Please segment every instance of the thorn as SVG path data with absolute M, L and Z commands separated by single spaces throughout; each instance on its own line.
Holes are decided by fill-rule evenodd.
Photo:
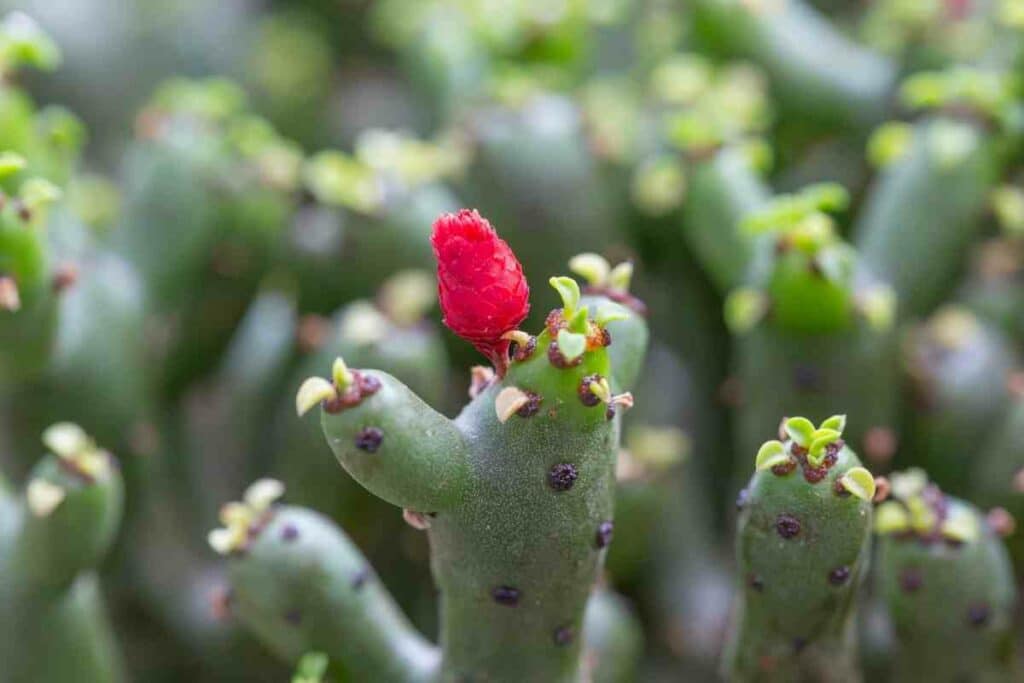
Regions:
M 19 291 L 16 283 L 12 277 L 8 276 L 0 277 L 0 310 L 12 312 L 17 312 L 21 307 L 21 303 Z

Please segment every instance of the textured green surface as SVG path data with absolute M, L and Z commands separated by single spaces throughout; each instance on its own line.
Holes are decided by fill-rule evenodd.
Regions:
M 928 503 L 947 518 L 962 514 L 972 519 L 978 532 L 962 542 L 951 542 L 929 530 L 923 534 L 884 533 L 879 538 L 877 561 L 879 589 L 887 605 L 894 628 L 894 681 L 950 681 L 968 680 L 989 683 L 1019 680 L 1020 673 L 1015 654 L 1013 619 L 1016 589 L 1010 562 L 1001 539 L 989 528 L 984 516 L 976 507 L 954 498 L 944 496 L 939 504 Z
M 890 283 L 896 291 L 902 317 L 929 312 L 955 285 L 957 276 L 965 265 L 969 245 L 979 225 L 977 218 L 984 208 L 987 196 L 997 176 L 996 148 L 975 125 L 939 117 L 926 119 L 915 125 L 913 141 L 905 156 L 882 173 L 869 193 L 854 230 L 855 240 L 864 261 L 876 276 Z M 970 138 L 963 153 L 943 159 L 942 138 L 950 139 L 952 129 Z
M 909 349 L 908 368 L 913 385 L 915 402 L 907 440 L 913 450 L 916 464 L 926 469 L 932 479 L 945 490 L 958 494 L 968 492 L 968 481 L 977 463 L 978 453 L 997 429 L 1008 409 L 1008 379 L 1018 363 L 1018 355 L 1000 330 L 960 308 L 946 308 L 938 312 L 918 333 Z
M 119 474 L 114 469 L 90 482 L 51 455 L 44 458 L 30 476 L 29 482 L 44 481 L 62 488 L 66 495 L 49 514 L 40 514 L 23 500 L 8 498 L 0 502 L 0 659 L 3 663 L 5 680 L 17 683 L 40 681 L 98 683 L 115 683 L 122 680 L 121 666 L 104 610 L 94 571 L 112 542 L 120 521 L 123 492 Z
M 895 67 L 885 58 L 855 44 L 834 28 L 826 18 L 800 0 L 763 4 L 745 3 L 734 0 L 700 0 L 694 3 L 694 20 L 697 34 L 710 48 L 732 56 L 751 58 L 768 72 L 780 103 L 799 116 L 819 121 L 861 126 L 869 125 L 882 117 L 897 75 Z
M 230 563 L 230 574 L 236 597 L 231 610 L 277 654 L 293 662 L 310 649 L 322 651 L 359 680 L 412 682 L 431 680 L 440 661 L 436 649 L 414 631 L 358 549 L 322 515 L 301 508 L 283 507 L 274 509 L 272 517 L 249 546 Z
M 724 668 L 731 681 L 859 681 L 856 657 L 854 606 L 856 593 L 867 564 L 871 522 L 871 503 L 851 495 L 844 497 L 836 493 L 836 479 L 861 463 L 850 449 L 843 446 L 834 465 L 823 479 L 813 484 L 805 480 L 800 467 L 782 476 L 770 470 L 756 472 L 741 497 L 737 544 L 739 596 Z M 779 529 L 786 516 L 796 520 L 800 528 L 788 536 Z M 845 579 L 833 582 L 833 573 L 845 571 Z
M 742 282 L 747 273 L 753 249 L 748 237 L 741 232 L 740 226 L 744 217 L 763 206 L 770 199 L 770 190 L 761 181 L 740 149 L 727 147 L 715 153 L 710 159 L 695 164 L 683 210 L 683 232 L 685 239 L 720 292 L 726 292 Z
M 38 218 L 27 221 L 19 216 L 18 203 L 7 197 L 0 211 L 0 277 L 10 277 L 17 287 L 20 309 L 14 312 L 0 307 L 0 382 L 5 384 L 29 378 L 39 373 L 48 361 L 55 341 L 57 325 L 57 301 L 51 289 L 51 267 L 43 221 Z
M 528 356 L 514 360 L 506 376 L 484 387 L 453 422 L 436 412 L 391 375 L 375 370 L 352 370 L 340 385 L 336 368 L 331 391 L 360 387 L 361 399 L 337 411 L 326 400 L 321 416 L 326 441 L 349 474 L 376 496 L 405 509 L 407 519 L 426 530 L 431 544 L 431 567 L 440 595 L 440 680 L 518 681 L 522 680 L 577 681 L 583 671 L 582 638 L 584 611 L 611 535 L 601 527 L 611 522 L 619 424 L 616 414 L 619 398 L 606 397 L 612 404 L 581 399 L 581 383 L 596 374 L 618 385 L 609 361 L 616 332 L 611 330 L 612 347 L 595 326 L 590 328 L 593 344 L 575 364 L 560 368 L 549 359 L 550 331 L 546 328 L 536 339 L 536 347 Z M 634 374 L 640 363 L 627 355 L 644 353 L 646 330 L 635 314 L 617 322 L 626 373 Z M 535 395 L 535 401 L 519 410 L 505 408 L 508 392 Z M 608 300 L 598 297 L 593 316 L 605 313 Z M 577 315 L 570 324 L 573 330 L 589 324 Z

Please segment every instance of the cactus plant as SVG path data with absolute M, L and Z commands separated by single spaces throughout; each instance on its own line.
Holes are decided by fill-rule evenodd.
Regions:
M 754 476 L 740 495 L 737 546 L 739 596 L 724 665 L 725 676 L 734 681 L 859 680 L 854 621 L 857 590 L 867 566 L 875 480 L 841 438 L 847 420 L 842 414 L 827 418 L 817 429 L 806 417 L 789 418 L 779 427 L 782 440 L 766 441 L 757 453 Z
M 155 366 L 161 370 L 160 384 L 166 396 L 177 396 L 189 382 L 213 367 L 280 249 L 285 226 L 294 209 L 302 154 L 291 143 L 279 137 L 267 123 L 246 111 L 244 91 L 223 78 L 200 81 L 176 79 L 162 85 L 138 118 L 138 141 L 128 156 L 123 219 L 111 239 L 118 250 L 138 271 L 145 284 L 147 308 L 153 320 Z
M 892 499 L 881 504 L 875 514 L 875 530 L 879 537 L 877 579 L 895 629 L 895 661 L 893 681 L 954 681 L 966 676 L 979 681 L 1011 681 L 1020 678 L 1015 655 L 1013 628 L 1016 589 L 1010 562 L 998 532 L 975 506 L 941 492 L 920 469 L 911 469 L 891 476 Z
M 266 594 L 273 602 L 246 618 L 251 628 L 282 647 L 318 647 L 332 654 L 324 638 L 347 637 L 334 629 L 355 627 L 365 654 L 361 660 L 345 657 L 345 666 L 361 666 L 381 679 L 418 680 L 464 678 L 574 680 L 581 674 L 581 633 L 584 609 L 612 533 L 612 499 L 619 410 L 632 404 L 632 396 L 619 390 L 631 377 L 622 377 L 610 358 L 619 325 L 624 340 L 644 333 L 642 319 L 603 295 L 595 295 L 608 308 L 584 306 L 577 283 L 567 277 L 551 279 L 564 304 L 550 313 L 544 330 L 536 337 L 515 329 L 528 310 L 528 288 L 517 259 L 478 213 L 466 211 L 438 219 L 432 239 L 439 263 L 440 296 L 446 324 L 488 357 L 494 371 L 478 373 L 474 399 L 453 422 L 435 412 L 392 376 L 377 371 L 350 369 L 338 358 L 329 381 L 314 377 L 301 386 L 296 403 L 301 413 L 322 402 L 323 428 L 329 445 L 347 471 L 373 493 L 401 508 L 412 525 L 426 529 L 431 540 L 433 574 L 441 592 L 441 639 L 439 650 L 411 632 L 347 540 L 335 531 L 328 551 L 319 518 L 302 510 L 275 511 L 255 492 L 247 506 L 224 508 L 225 528 L 210 536 L 215 548 L 235 556 L 231 569 L 240 604 Z M 267 573 L 287 571 L 313 577 L 303 566 L 319 566 L 342 584 L 329 592 L 348 615 L 332 626 L 325 616 L 297 616 L 300 636 L 295 636 L 287 600 L 300 598 L 308 610 L 323 601 L 308 593 L 265 593 Z M 322 537 L 314 546 L 321 560 L 310 565 L 304 554 L 291 552 L 286 527 L 290 522 L 299 540 Z M 626 353 L 642 353 L 644 344 L 625 344 Z
M 798 411 L 819 419 L 846 408 L 857 408 L 859 423 L 845 439 L 872 458 L 875 454 L 869 435 L 894 431 L 896 415 L 897 349 L 892 330 L 895 304 L 890 288 L 860 275 L 862 259 L 839 237 L 834 221 L 826 212 L 845 206 L 846 194 L 838 185 L 816 185 L 793 195 L 782 195 L 745 219 L 744 227 L 758 242 L 746 285 L 733 290 L 725 304 L 726 321 L 738 336 L 733 359 L 744 398 L 738 407 L 738 458 L 757 448 L 763 434 L 777 423 L 779 414 Z
M 59 682 L 85 680 L 97 683 L 114 683 L 123 680 L 120 659 L 108 624 L 95 571 L 116 535 L 121 516 L 122 484 L 117 465 L 110 454 L 97 447 L 77 425 L 59 422 L 44 431 L 43 440 L 50 452 L 31 473 L 23 495 L 0 489 L 0 508 L 4 519 L 0 529 L 0 651 L 4 664 L 4 679 L 17 683 L 42 680 Z

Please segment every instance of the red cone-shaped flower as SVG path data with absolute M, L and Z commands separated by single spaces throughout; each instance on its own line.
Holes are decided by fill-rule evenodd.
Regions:
M 529 289 L 520 264 L 506 242 L 499 238 L 487 220 L 474 210 L 463 209 L 458 214 L 444 214 L 435 221 L 431 240 L 438 263 L 438 289 L 444 323 L 455 333 L 470 342 L 491 361 L 499 375 L 503 375 L 508 365 L 509 341 L 501 339 L 501 335 L 517 328 L 529 311 Z

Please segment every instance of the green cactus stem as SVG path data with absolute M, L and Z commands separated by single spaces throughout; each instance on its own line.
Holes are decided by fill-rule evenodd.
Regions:
M 816 427 L 806 418 L 788 418 L 779 429 L 784 441 L 766 441 L 758 452 L 753 477 L 740 495 L 737 547 L 739 595 L 724 663 L 724 675 L 731 681 L 859 681 L 856 647 L 855 608 L 857 591 L 867 564 L 875 480 L 841 439 L 847 419 L 837 414 Z
M 1008 401 L 1012 388 L 1012 372 L 1018 367 L 1019 359 L 1012 345 L 997 328 L 984 322 L 962 307 L 951 305 L 939 310 L 913 333 L 906 348 L 906 363 L 914 400 L 907 438 L 908 443 L 898 460 L 903 464 L 913 464 L 926 468 L 935 483 L 952 493 L 963 494 L 969 490 L 969 479 L 978 451 L 998 428 L 1007 412 Z
M 276 415 L 278 432 L 273 457 L 273 473 L 285 483 L 293 503 L 321 511 L 344 528 L 353 529 L 356 542 L 366 542 L 357 531 L 378 524 L 387 507 L 359 487 L 334 462 L 324 441 L 319 420 L 312 413 L 296 421 L 293 397 L 304 379 L 341 356 L 358 366 L 379 368 L 397 378 L 431 404 L 440 405 L 446 392 L 449 365 L 438 329 L 423 318 L 427 310 L 434 306 L 436 294 L 433 278 L 423 271 L 404 271 L 386 281 L 375 301 L 361 300 L 350 303 L 328 319 L 313 316 L 302 319 L 298 330 L 300 348 L 307 353 L 289 380 L 288 399 L 279 404 Z
M 600 586 L 593 591 L 588 602 L 584 617 L 583 635 L 584 643 L 584 667 L 593 683 L 627 683 L 638 680 L 640 658 L 643 652 L 644 639 L 641 626 L 629 603 L 606 587 Z
M 877 558 L 877 579 L 895 630 L 894 681 L 955 681 L 967 676 L 973 680 L 991 682 L 1020 680 L 1015 654 L 1013 619 L 1016 589 L 1010 562 L 1000 537 L 982 512 L 970 504 L 945 494 L 929 481 L 923 470 L 913 469 L 891 476 L 892 499 L 880 504 L 875 515 L 875 530 L 879 538 Z
M 495 224 L 512 227 L 502 231 L 509 244 L 536 273 L 558 272 L 583 243 L 598 251 L 604 251 L 616 238 L 615 208 L 610 195 L 602 186 L 598 159 L 586 143 L 581 108 L 566 96 L 540 90 L 519 101 L 484 107 L 468 116 L 467 129 L 476 151 L 462 191 L 471 205 L 486 206 L 493 215 Z
M 17 683 L 33 681 L 116 683 L 122 679 L 121 663 L 105 613 L 95 571 L 116 535 L 121 516 L 122 484 L 116 463 L 108 453 L 99 449 L 75 424 L 59 423 L 46 430 L 43 439 L 50 452 L 29 475 L 24 495 L 0 494 L 0 576 L 0 658 L 4 663 L 4 679 Z
M 296 205 L 302 156 L 292 143 L 280 137 L 266 122 L 246 111 L 245 95 L 235 84 L 219 79 L 196 81 L 177 79 L 160 86 L 138 118 L 137 139 L 127 155 L 123 219 L 111 239 L 119 252 L 137 269 L 146 286 L 146 299 L 156 332 L 152 367 L 159 369 L 162 393 L 173 397 L 198 376 L 215 367 L 280 248 L 284 231 Z
M 942 72 L 924 72 L 907 79 L 901 90 L 902 101 L 908 108 L 934 112 L 908 128 L 903 128 L 895 140 L 890 133 L 884 154 L 889 161 L 871 189 L 854 230 L 857 245 L 874 275 L 892 284 L 901 302 L 901 315 L 910 316 L 929 312 L 949 293 L 966 261 L 967 249 L 980 226 L 979 219 L 1005 162 L 1005 137 L 1013 131 L 1015 80 L 1009 72 L 959 67 Z M 965 111 L 965 116 L 955 117 L 949 111 Z M 928 259 L 913 257 L 927 250 Z
M 683 215 L 684 236 L 720 292 L 726 292 L 742 283 L 752 261 L 753 249 L 749 239 L 743 234 L 742 225 L 745 217 L 763 208 L 769 200 L 770 192 L 754 171 L 743 149 L 726 147 L 716 152 L 708 159 L 697 164 L 692 173 Z
M 890 93 L 895 84 L 896 68 L 888 59 L 852 42 L 830 25 L 829 21 L 806 3 L 796 0 L 751 3 L 734 0 L 701 0 L 692 6 L 696 34 L 714 50 L 732 57 L 748 57 L 768 72 L 781 106 L 796 116 L 821 123 L 836 123 L 862 127 L 878 121 L 884 114 Z
M 1011 395 L 1011 406 L 1002 423 L 990 430 L 991 437 L 985 441 L 985 445 L 971 473 L 971 499 L 987 507 L 1001 507 L 1008 511 L 1013 518 L 1019 520 L 1024 519 L 1024 404 L 1019 384 Z M 1024 575 L 1024 535 L 1016 533 L 1005 539 L 1018 575 Z
M 737 476 L 745 479 L 743 455 L 757 448 L 782 414 L 797 412 L 820 418 L 854 406 L 861 422 L 847 432 L 846 441 L 873 460 L 892 456 L 892 448 L 878 448 L 880 442 L 893 441 L 898 393 L 898 347 L 893 329 L 895 301 L 888 286 L 869 282 L 857 274 L 861 258 L 840 238 L 834 221 L 826 212 L 845 206 L 846 195 L 841 186 L 813 185 L 794 195 L 781 195 L 763 209 L 747 217 L 745 227 L 759 237 L 758 254 L 748 276 L 748 285 L 734 289 L 725 303 L 726 321 L 737 336 L 734 354 L 735 377 L 743 395 L 737 406 Z
M 57 301 L 53 267 L 46 232 L 47 207 L 60 196 L 60 190 L 49 181 L 36 177 L 24 181 L 17 193 L 0 195 L 4 200 L 0 212 L 0 386 L 30 378 L 43 370 L 50 358 L 57 331 Z M 23 157 L 8 157 L 9 161 L 13 159 L 19 169 L 25 164 Z M 10 171 L 0 167 L 0 175 Z
M 457 209 L 458 202 L 447 183 L 464 168 L 467 160 L 463 142 L 452 135 L 429 141 L 389 130 L 369 129 L 357 138 L 352 155 L 334 149 L 317 152 L 303 166 L 303 182 L 319 204 L 305 207 L 296 216 L 287 239 L 286 258 L 300 287 L 300 309 L 326 314 L 357 297 L 370 296 L 389 274 L 402 270 L 432 267 L 429 224 L 437 215 Z
M 480 374 L 473 399 L 454 422 L 433 410 L 394 377 L 380 371 L 351 369 L 339 358 L 334 363 L 331 381 L 312 377 L 300 388 L 296 404 L 301 414 L 321 403 L 323 431 L 334 454 L 353 478 L 377 496 L 403 509 L 408 522 L 427 531 L 431 544 L 431 566 L 441 599 L 440 664 L 433 649 L 424 650 L 418 637 L 408 646 L 407 628 L 387 628 L 385 637 L 414 655 L 396 656 L 383 644 L 372 645 L 386 655 L 387 663 L 365 663 L 366 667 L 402 666 L 394 680 L 458 679 L 575 681 L 582 672 L 581 641 L 584 609 L 611 536 L 614 469 L 618 435 L 617 413 L 632 404 L 632 396 L 619 391 L 609 352 L 614 339 L 607 325 L 632 311 L 581 305 L 579 286 L 570 278 L 551 278 L 564 303 L 549 315 L 543 331 L 535 336 L 517 330 L 508 336 L 518 345 L 504 378 Z M 226 513 L 227 526 L 212 542 L 223 551 L 242 550 L 231 571 L 240 571 L 263 544 L 276 546 L 282 542 L 273 530 L 281 516 L 272 513 L 268 529 L 248 537 L 254 521 L 248 516 L 235 526 Z M 347 610 L 335 610 L 330 628 L 368 616 L 346 617 Z M 257 633 L 270 626 L 267 618 L 245 620 Z M 364 637 L 377 638 L 378 627 L 364 629 Z M 388 623 L 395 627 L 395 611 L 387 606 Z M 311 643 L 331 655 L 332 649 Z

